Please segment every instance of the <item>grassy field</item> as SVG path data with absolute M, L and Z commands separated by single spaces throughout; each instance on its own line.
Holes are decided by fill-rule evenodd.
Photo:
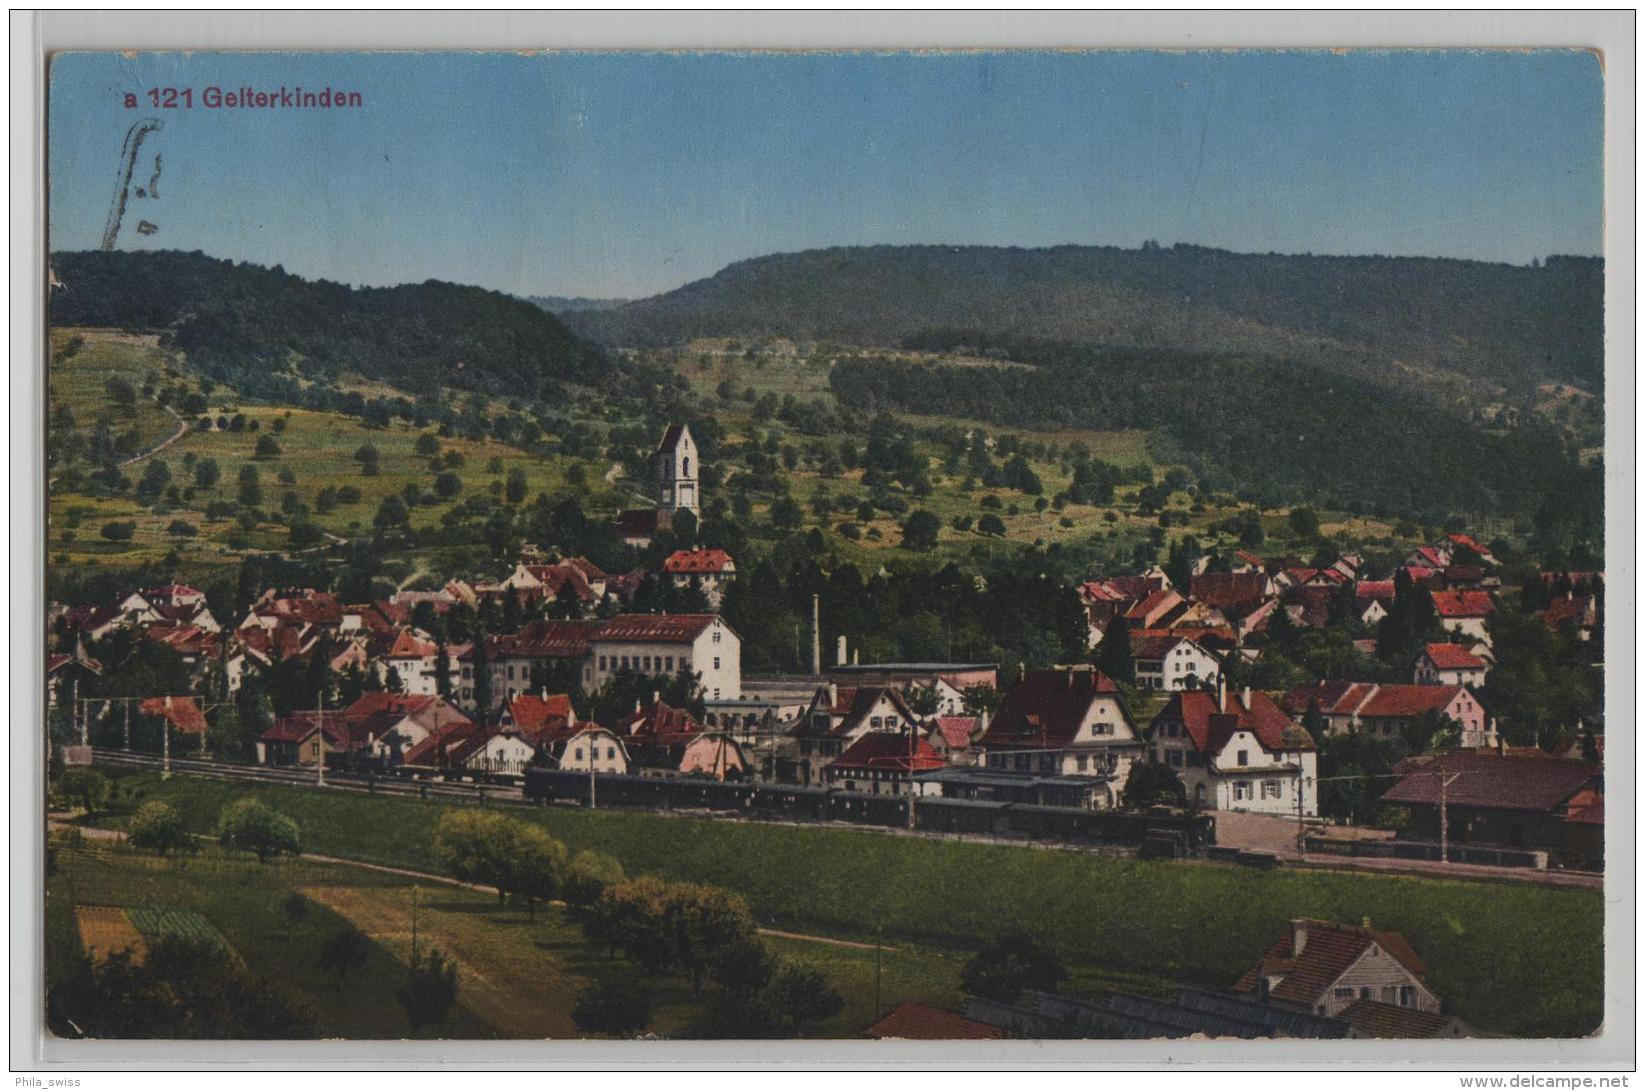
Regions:
M 1482 1030 L 1532 1037 L 1584 1034 L 1598 1025 L 1601 1010 L 1603 900 L 1598 892 L 1339 872 L 1253 872 L 1222 865 L 1148 862 L 1019 847 L 919 840 L 869 831 L 686 819 L 634 813 L 520 809 L 574 849 L 595 848 L 613 854 L 632 872 L 718 883 L 748 896 L 764 926 L 862 939 L 880 922 L 886 937 L 902 942 L 964 951 L 1001 929 L 1024 928 L 1043 933 L 1069 963 L 1103 979 L 1124 974 L 1225 986 L 1238 977 L 1294 916 L 1354 921 L 1369 917 L 1376 926 L 1404 932 L 1429 966 L 1429 980 L 1451 1011 Z M 369 861 L 432 869 L 431 830 L 441 808 L 431 804 L 280 788 L 255 793 L 300 820 L 308 848 Z M 175 802 L 195 828 L 208 829 L 225 803 L 245 793 L 245 787 L 186 778 L 164 782 L 138 774 L 122 784 Z
M 493 895 L 427 882 L 414 891 L 413 879 L 353 866 L 304 860 L 263 865 L 207 847 L 199 856 L 168 860 L 112 844 L 87 842 L 72 849 L 60 840 L 47 895 L 48 983 L 58 980 L 84 951 L 83 934 L 102 937 L 95 953 L 108 953 L 168 930 L 218 935 L 256 973 L 312 1010 L 325 1037 L 394 1038 L 406 1036 L 403 1012 L 393 995 L 411 956 L 414 899 L 418 944 L 425 951 L 436 947 L 457 963 L 459 1010 L 423 1037 L 567 1038 L 580 1036 L 569 1014 L 578 992 L 588 981 L 621 967 L 587 945 L 578 926 L 560 906 L 541 909 L 533 918 L 521 909 L 499 907 Z M 767 941 L 780 957 L 811 962 L 823 970 L 846 1000 L 841 1011 L 809 1032 L 818 1037 L 851 1037 L 874 1019 L 875 951 L 779 937 Z M 910 1000 L 956 1006 L 962 953 L 889 942 L 880 955 L 882 1007 Z M 652 979 L 655 1002 L 652 1030 L 666 1036 L 682 1034 L 699 1014 L 701 1001 L 684 978 Z M 318 968 L 319 947 L 347 922 L 373 941 L 368 961 L 339 988 L 336 979 Z M 301 897 L 306 912 L 294 919 L 283 908 L 293 893 Z

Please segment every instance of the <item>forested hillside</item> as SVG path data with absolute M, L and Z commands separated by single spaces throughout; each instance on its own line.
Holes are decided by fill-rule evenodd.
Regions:
M 1327 375 L 1293 362 L 1162 351 L 1117 351 L 1047 343 L 1008 342 L 1011 357 L 1037 366 L 953 368 L 868 358 L 844 361 L 832 370 L 832 387 L 842 404 L 866 413 L 883 410 L 982 420 L 1009 427 L 1160 428 L 1172 460 L 1181 460 L 1206 487 L 1235 491 L 1263 505 L 1311 501 L 1350 511 L 1409 515 L 1436 520 L 1473 513 L 1535 515 L 1541 535 L 1597 545 L 1603 530 L 1603 473 L 1597 465 L 1583 468 L 1554 432 L 1532 423 L 1507 432 L 1482 430 L 1417 398 L 1358 379 Z
M 330 281 L 307 281 L 282 270 L 212 258 L 199 252 L 154 251 L 53 253 L 52 268 L 65 287 L 52 293 L 49 318 L 54 326 L 110 327 L 160 332 L 202 373 L 249 389 L 270 373 L 291 369 L 308 379 L 332 378 L 346 371 L 424 394 L 449 385 L 494 394 L 535 394 L 545 380 L 600 381 L 612 367 L 604 352 L 579 340 L 552 315 L 529 302 L 497 292 L 436 281 L 378 289 L 357 289 Z
M 1069 246 L 1040 249 L 930 246 L 839 248 L 768 256 L 737 263 L 669 293 L 610 309 L 567 313 L 569 325 L 610 345 L 667 345 L 699 337 L 786 337 L 892 347 L 936 330 L 964 331 L 976 338 L 1026 336 L 1108 346 L 1283 356 L 1386 379 L 1427 371 L 1489 380 L 1520 390 L 1543 379 L 1570 381 L 1596 391 L 1603 382 L 1603 264 L 1599 259 L 1555 258 L 1531 267 L 1443 259 L 1247 254 L 1182 245 L 1139 249 Z

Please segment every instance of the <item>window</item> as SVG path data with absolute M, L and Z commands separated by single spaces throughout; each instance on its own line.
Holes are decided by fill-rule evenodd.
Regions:
M 1333 994 L 1336 999 L 1349 1000 L 1354 999 L 1354 989 L 1351 987 L 1338 987 L 1333 990 Z
M 1408 985 L 1401 985 L 1398 990 L 1398 1006 L 1409 1007 L 1415 1006 L 1416 1001 L 1415 990 L 1414 986 Z
M 608 759 L 614 760 L 616 756 L 616 751 L 614 747 L 608 747 L 606 755 Z
M 1234 794 L 1235 801 L 1248 801 L 1251 797 L 1251 783 L 1248 781 L 1236 781 L 1233 786 Z
M 515 681 L 515 668 L 513 665 L 509 665 L 506 672 L 508 681 Z
M 1078 771 L 1085 772 L 1087 768 L 1087 756 L 1081 755 L 1076 758 L 1076 764 Z
M 598 660 L 598 669 L 603 672 L 607 669 L 607 656 L 601 655 Z
M 1245 750 L 1241 750 L 1237 752 L 1237 764 L 1242 767 L 1249 765 L 1249 753 Z
M 1094 734 L 1099 735 L 1110 735 L 1114 734 L 1114 729 L 1112 724 L 1105 722 L 1099 722 L 1094 725 Z
M 1168 764 L 1175 768 L 1181 768 L 1183 765 L 1183 755 L 1181 751 L 1177 750 L 1171 750 L 1167 752 Z
M 1262 781 L 1262 797 L 1265 799 L 1277 799 L 1281 798 L 1281 785 L 1279 781 L 1271 779 Z
M 579 747 L 574 749 L 572 754 L 573 760 L 580 761 L 583 755 L 582 749 Z
M 720 657 L 713 657 L 713 669 L 719 670 L 721 666 L 721 662 Z
M 716 644 L 721 643 L 721 633 L 717 628 L 712 635 L 712 642 Z
M 1368 1000 L 1373 998 L 1373 991 L 1371 987 L 1367 986 L 1362 986 L 1359 990 L 1359 998 Z
M 665 669 L 667 672 L 672 673 L 674 669 L 674 657 L 668 655 L 665 659 Z

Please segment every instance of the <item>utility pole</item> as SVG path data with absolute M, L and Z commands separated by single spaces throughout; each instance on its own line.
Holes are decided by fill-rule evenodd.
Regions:
M 882 934 L 883 922 L 877 921 L 875 933 L 875 971 L 874 1002 L 875 1020 L 879 1019 L 882 1011 L 881 994 L 881 966 Z
M 131 700 L 128 698 L 124 700 L 124 706 L 123 750 L 129 752 L 131 748 L 130 736 L 131 722 Z
M 811 671 L 814 676 L 821 674 L 820 628 L 820 594 L 813 594 L 812 612 Z
M 418 915 L 419 885 L 413 884 L 413 900 L 411 924 L 412 942 L 412 963 L 414 967 L 418 964 L 419 951 L 418 946 Z
M 593 732 L 588 731 L 589 741 L 589 808 L 593 811 L 596 807 L 596 783 Z
M 1440 843 L 1441 863 L 1448 863 L 1448 786 L 1459 777 L 1461 773 L 1455 773 L 1448 775 L 1440 772 L 1440 806 L 1439 810 L 1440 824 Z
M 324 771 L 326 748 L 323 726 L 323 691 L 319 691 L 316 700 L 316 757 L 317 787 L 325 788 Z
M 162 729 L 163 753 L 162 779 L 167 779 L 171 776 L 169 739 L 170 735 L 170 718 L 162 713 L 160 717 Z M 130 706 L 128 701 L 127 708 L 129 722 L 129 712 Z

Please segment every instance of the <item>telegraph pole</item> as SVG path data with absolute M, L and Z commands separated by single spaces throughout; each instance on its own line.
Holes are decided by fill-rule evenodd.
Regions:
M 128 698 L 124 700 L 124 706 L 123 749 L 129 753 L 131 747 L 130 739 L 131 717 L 131 699 Z
M 160 717 L 162 729 L 163 751 L 162 779 L 167 779 L 171 776 L 169 737 L 170 733 L 170 719 L 163 712 Z M 129 701 L 127 707 L 129 721 Z
M 324 770 L 326 745 L 323 728 L 323 691 L 317 692 L 316 715 L 316 753 L 317 787 L 325 787 Z
M 1459 777 L 1461 773 L 1455 773 L 1448 776 L 1442 773 L 1438 775 L 1440 779 L 1440 806 L 1439 810 L 1440 824 L 1440 850 L 1442 863 L 1449 863 L 1448 852 L 1448 786 Z

